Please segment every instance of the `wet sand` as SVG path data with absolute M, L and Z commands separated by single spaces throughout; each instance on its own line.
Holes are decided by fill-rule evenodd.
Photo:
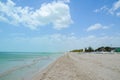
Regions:
M 89 54 L 72 53 L 66 53 L 65 55 L 61 57 L 51 64 L 45 69 L 41 72 L 40 72 L 36 75 L 34 76 L 32 80 L 120 80 L 120 54 L 91 54 L 87 53 Z

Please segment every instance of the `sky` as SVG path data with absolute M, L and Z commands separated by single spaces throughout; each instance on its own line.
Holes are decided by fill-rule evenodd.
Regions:
M 94 49 L 101 46 L 105 46 L 120 47 L 120 0 L 0 0 L 0 51 L 4 51 L 31 52 L 61 52 L 68 51 L 73 49 L 77 49 L 89 47 L 90 46 L 94 48 Z

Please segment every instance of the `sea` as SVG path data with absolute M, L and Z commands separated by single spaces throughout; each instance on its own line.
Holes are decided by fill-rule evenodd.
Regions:
M 45 68 L 51 63 L 53 62 L 61 56 L 64 54 L 61 52 L 0 52 L 0 80 L 31 80 L 32 77 Z

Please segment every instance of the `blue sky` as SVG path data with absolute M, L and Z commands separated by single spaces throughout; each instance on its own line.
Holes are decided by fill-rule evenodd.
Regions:
M 90 46 L 94 48 L 96 48 L 102 46 L 112 46 L 116 47 L 120 46 L 120 0 L 34 0 L 36 1 L 30 0 L 0 0 L 0 51 L 33 51 L 37 52 L 62 51 L 68 51 L 72 49 L 76 49 L 83 48 Z

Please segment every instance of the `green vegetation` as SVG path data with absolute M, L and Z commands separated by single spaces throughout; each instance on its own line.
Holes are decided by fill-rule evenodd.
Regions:
M 104 46 L 98 48 L 94 51 L 98 51 L 101 52 L 102 51 L 107 52 L 111 52 L 112 50 L 112 48 L 107 46 L 108 47 L 102 47 Z
M 108 46 L 104 47 L 103 46 L 96 49 L 92 49 L 94 48 L 90 47 L 83 49 L 76 49 L 69 52 L 109 52 L 113 51 L 116 52 L 120 52 L 120 47 L 110 47 Z
M 78 49 L 70 51 L 71 52 L 83 52 L 83 49 Z
M 91 47 L 87 47 L 89 48 L 85 48 L 85 52 L 94 52 L 94 49 Z

